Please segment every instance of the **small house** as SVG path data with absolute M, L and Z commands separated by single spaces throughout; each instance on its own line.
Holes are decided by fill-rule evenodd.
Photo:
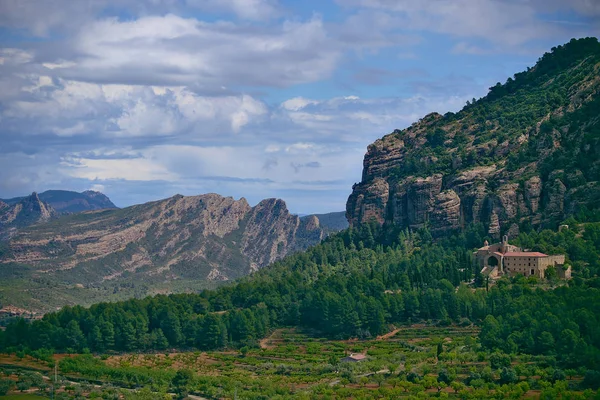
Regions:
M 341 362 L 358 362 L 362 361 L 366 359 L 366 355 L 362 354 L 358 354 L 352 353 L 350 355 L 342 359 L 341 358 Z

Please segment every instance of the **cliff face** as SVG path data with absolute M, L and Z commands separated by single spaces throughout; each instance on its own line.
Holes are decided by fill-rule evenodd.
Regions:
M 0 240 L 5 239 L 15 234 L 20 228 L 39 223 L 46 222 L 57 215 L 56 211 L 49 205 L 41 200 L 35 192 L 29 196 L 24 198 L 12 205 L 0 201 Z
M 496 84 L 487 96 L 467 106 L 457 114 L 429 114 L 406 130 L 397 130 L 370 145 L 364 159 L 362 181 L 353 186 L 353 191 L 348 200 L 346 214 L 351 226 L 373 220 L 414 228 L 428 227 L 432 234 L 439 235 L 461 230 L 470 224 L 482 223 L 490 235 L 497 237 L 504 233 L 515 234 L 524 223 L 536 226 L 553 224 L 572 214 L 597 210 L 600 196 L 600 66 L 600 46 L 597 39 L 580 39 L 559 47 L 542 57 L 536 66 L 509 79 L 505 85 Z
M 113 280 L 117 281 L 124 277 L 140 282 L 170 281 L 187 279 L 213 281 L 227 280 L 239 277 L 264 266 L 292 252 L 304 249 L 319 242 L 324 236 L 316 218 L 305 221 L 289 213 L 283 200 L 268 199 L 251 208 L 245 199 L 236 200 L 214 194 L 186 197 L 180 195 L 164 200 L 121 209 L 82 213 L 67 216 L 22 230 L 13 237 L 8 245 L 9 249 L 0 258 L 0 264 L 16 263 L 28 266 L 33 275 L 75 284 L 91 285 Z

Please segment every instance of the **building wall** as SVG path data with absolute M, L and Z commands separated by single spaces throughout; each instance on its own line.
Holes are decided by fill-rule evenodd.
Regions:
M 557 272 L 558 277 L 562 279 L 571 279 L 571 269 L 564 270 L 565 255 L 554 255 L 543 257 L 513 256 L 504 256 L 493 253 L 516 252 L 520 252 L 521 249 L 506 242 L 494 244 L 480 248 L 475 254 L 476 261 L 481 268 L 486 269 L 491 277 L 495 277 L 503 273 L 507 273 L 512 276 L 519 274 L 526 276 L 535 276 L 539 278 L 545 278 L 545 272 L 547 268 L 555 268 Z M 497 269 L 489 265 L 488 260 L 493 256 L 497 261 Z
M 540 278 L 544 278 L 544 274 L 545 266 L 539 261 L 543 258 L 536 257 L 516 256 L 504 256 L 504 265 L 505 269 L 512 275 L 519 274 L 526 276 L 535 276 Z
M 556 266 L 557 272 L 557 274 L 560 279 L 564 279 L 566 280 L 571 279 L 571 266 L 568 266 L 567 269 L 563 269 L 563 265 L 558 265 Z

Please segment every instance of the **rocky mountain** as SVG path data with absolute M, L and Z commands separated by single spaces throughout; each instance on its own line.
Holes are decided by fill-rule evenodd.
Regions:
M 327 233 L 331 233 L 343 230 L 349 227 L 349 224 L 344 211 L 334 212 L 322 214 L 313 214 L 306 216 L 302 216 L 301 219 L 312 217 L 316 217 L 319 221 L 321 226 Z
M 125 208 L 95 211 L 69 215 L 41 224 L 20 230 L 0 251 L 0 275 L 11 288 L 26 280 L 30 294 L 18 302 L 13 301 L 16 294 L 4 292 L 4 302 L 30 309 L 42 309 L 76 302 L 85 304 L 103 299 L 125 287 L 130 295 L 183 291 L 243 276 L 289 254 L 306 248 L 319 242 L 325 235 L 315 216 L 302 219 L 289 213 L 284 202 L 277 199 L 267 199 L 252 208 L 244 198 L 238 200 L 213 194 L 206 195 L 187 197 L 179 195 L 163 200 Z M 57 286 L 66 290 L 56 290 Z
M 5 239 L 16 233 L 18 229 L 38 223 L 46 222 L 57 216 L 57 212 L 47 203 L 43 202 L 39 197 L 37 193 L 33 192 L 30 196 L 22 198 L 18 201 L 11 204 L 0 201 L 0 240 Z
M 458 113 L 429 114 L 408 128 L 394 131 L 370 145 L 364 158 L 362 180 L 353 186 L 353 191 L 348 200 L 346 213 L 351 226 L 372 220 L 414 228 L 427 227 L 434 236 L 461 230 L 473 224 L 482 224 L 489 234 L 497 237 L 505 233 L 514 235 L 525 226 L 552 226 L 572 214 L 597 215 L 600 196 L 600 45 L 595 37 L 572 41 L 545 54 L 535 66 L 508 79 L 506 83 L 493 86 L 484 98 L 470 102 Z
M 100 192 L 96 191 L 88 190 L 80 193 L 78 192 L 62 190 L 49 190 L 38 194 L 39 199 L 48 204 L 59 213 L 66 214 L 103 209 L 117 208 L 107 196 Z M 23 197 L 14 198 L 3 201 L 9 205 L 18 203 L 25 198 Z

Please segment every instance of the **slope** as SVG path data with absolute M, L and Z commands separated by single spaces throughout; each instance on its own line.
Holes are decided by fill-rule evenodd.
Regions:
M 35 192 L 30 196 L 22 198 L 10 204 L 5 203 L 0 201 L 0 241 L 8 238 L 15 234 L 20 229 L 32 225 L 48 221 L 57 216 L 57 212 L 48 204 L 41 200 Z
M 395 131 L 370 145 L 366 154 L 361 182 L 355 185 L 347 203 L 347 215 L 352 226 L 372 220 L 392 223 L 402 227 L 420 228 L 427 227 L 432 234 L 440 236 L 465 229 L 472 225 L 482 225 L 494 239 L 505 233 L 515 237 L 521 229 L 544 226 L 554 226 L 568 216 L 578 214 L 596 219 L 600 197 L 600 47 L 596 37 L 572 41 L 545 54 L 534 67 L 517 74 L 503 85 L 497 83 L 484 98 L 470 102 L 457 114 L 429 114 L 409 128 Z
M 275 199 L 264 200 L 254 207 L 250 207 L 245 199 L 236 200 L 213 194 L 187 197 L 178 195 L 168 199 L 125 208 L 88 212 L 64 216 L 45 224 L 40 224 L 21 230 L 0 251 L 0 268 L 4 289 L 2 295 L 5 303 L 42 311 L 66 304 L 91 302 L 124 291 L 123 296 L 142 295 L 159 291 L 170 292 L 211 286 L 220 281 L 235 279 L 258 269 L 288 254 L 317 243 L 324 237 L 317 218 L 301 219 L 289 213 L 283 201 Z M 60 296 L 61 289 L 68 289 L 69 295 Z M 19 289 L 27 285 L 27 296 Z

